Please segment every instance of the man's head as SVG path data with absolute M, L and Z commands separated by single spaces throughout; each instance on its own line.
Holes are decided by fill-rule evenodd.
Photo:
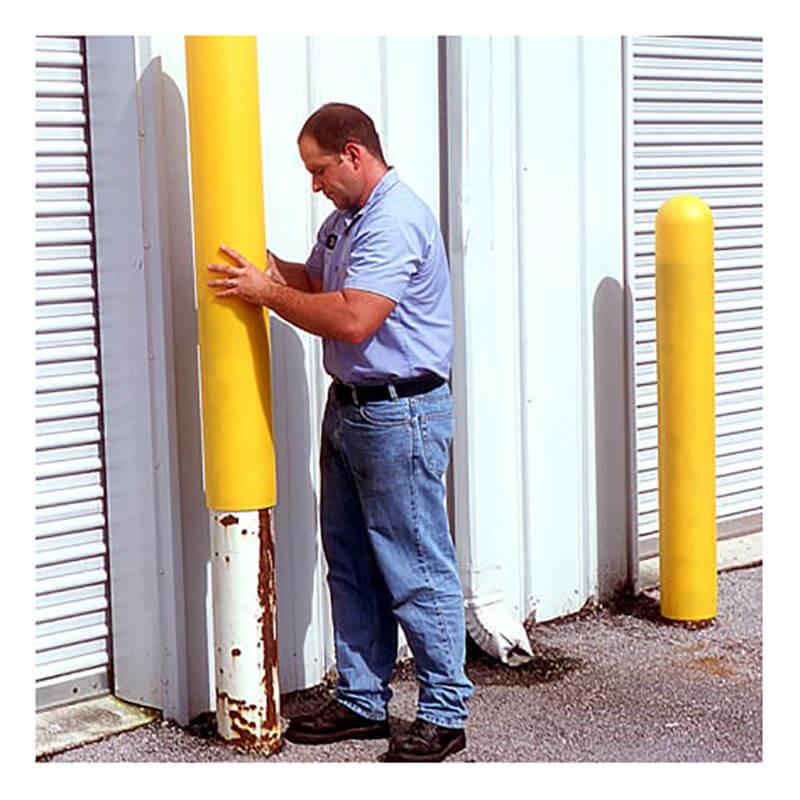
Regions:
M 375 185 L 385 173 L 387 168 L 376 129 L 370 117 L 355 106 L 341 103 L 329 103 L 316 110 L 304 124 L 298 136 L 300 154 L 306 168 L 312 174 L 312 191 L 321 191 L 340 209 L 356 209 L 364 204 Z

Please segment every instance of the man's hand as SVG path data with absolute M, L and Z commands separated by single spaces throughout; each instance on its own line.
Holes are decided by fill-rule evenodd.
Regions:
M 282 283 L 271 278 L 268 272 L 263 272 L 232 248 L 221 245 L 220 250 L 231 258 L 237 265 L 221 264 L 209 264 L 207 269 L 226 277 L 208 281 L 208 286 L 217 290 L 215 296 L 221 298 L 237 297 L 251 303 L 267 307 L 289 322 L 313 334 L 354 344 L 360 344 L 373 335 L 395 307 L 395 301 L 385 296 L 364 290 L 352 289 L 322 292 L 320 281 L 310 282 L 303 267 L 268 257 L 270 268 L 284 270 L 283 277 L 288 279 Z M 295 288 L 293 276 L 302 275 L 303 288 Z
M 220 250 L 231 258 L 239 266 L 233 266 L 226 264 L 211 264 L 207 267 L 209 271 L 217 273 L 226 277 L 208 281 L 208 286 L 222 291 L 215 291 L 215 296 L 220 298 L 237 297 L 253 304 L 266 305 L 270 289 L 276 282 L 267 274 L 261 271 L 241 254 L 225 245 L 220 245 Z

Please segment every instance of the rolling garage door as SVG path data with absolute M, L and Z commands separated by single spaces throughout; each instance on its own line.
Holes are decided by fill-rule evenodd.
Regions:
M 92 201 L 84 47 L 82 37 L 41 37 L 36 40 L 36 582 L 36 674 L 37 708 L 44 708 L 108 691 L 110 665 L 107 549 L 105 523 L 101 390 L 92 213 Z
M 754 37 L 637 37 L 626 41 L 626 67 L 628 71 L 628 144 L 629 171 L 629 260 L 634 312 L 634 360 L 638 535 L 641 558 L 658 553 L 658 510 L 654 228 L 655 213 L 664 201 L 677 193 L 700 196 L 712 208 L 715 230 L 716 463 L 718 536 L 734 535 L 760 529 L 762 501 L 762 290 L 763 272 L 762 227 L 762 41 Z

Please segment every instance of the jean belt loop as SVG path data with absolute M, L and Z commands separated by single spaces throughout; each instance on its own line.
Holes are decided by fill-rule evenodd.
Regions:
M 396 402 L 399 398 L 396 387 L 393 383 L 388 383 L 387 386 L 389 395 L 392 402 Z
M 356 406 L 359 406 L 359 400 L 356 386 L 351 384 L 349 386 L 351 392 L 353 404 Z

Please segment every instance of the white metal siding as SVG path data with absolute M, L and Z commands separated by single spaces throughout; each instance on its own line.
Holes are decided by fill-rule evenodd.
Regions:
M 622 112 L 620 39 L 616 37 L 468 37 L 447 39 L 448 237 L 456 329 L 453 375 L 456 422 L 453 460 L 456 545 L 467 596 L 485 598 L 500 594 L 509 613 L 520 621 L 533 613 L 539 622 L 578 611 L 590 597 L 612 595 L 627 576 L 623 334 L 622 149 L 620 144 Z
M 108 598 L 98 341 L 92 237 L 91 185 L 83 43 L 80 37 L 40 38 L 36 42 L 36 592 L 36 673 L 37 707 L 41 708 L 104 692 L 108 689 L 109 655 Z
M 676 194 L 694 194 L 710 205 L 715 225 L 716 460 L 717 466 L 717 513 L 721 531 L 758 525 L 762 502 L 762 302 L 763 280 L 762 223 L 762 41 L 754 37 L 635 37 L 630 44 L 632 139 L 632 217 L 629 222 L 630 281 L 634 299 L 634 342 L 638 527 L 640 556 L 647 557 L 657 553 L 658 527 L 657 423 L 654 271 L 654 217 L 662 202 Z

